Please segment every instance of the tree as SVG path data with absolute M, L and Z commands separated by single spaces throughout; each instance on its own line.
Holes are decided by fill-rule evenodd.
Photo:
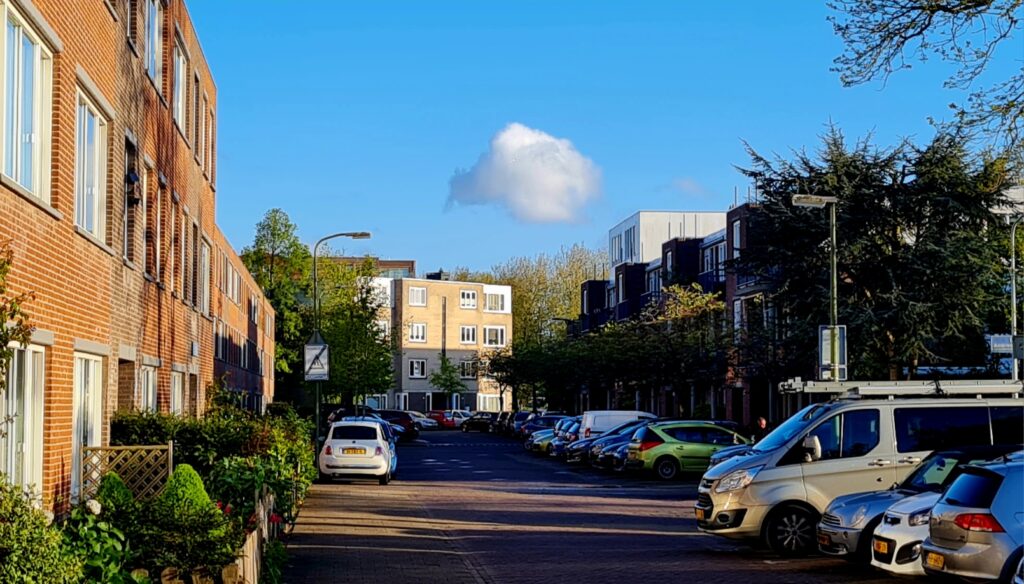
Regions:
M 452 400 L 452 396 L 464 392 L 467 388 L 466 384 L 461 380 L 459 369 L 451 361 L 444 352 L 439 353 L 439 367 L 430 373 L 429 380 L 430 384 L 436 389 L 445 393 L 449 405 Z
M 302 371 L 303 347 L 307 337 L 303 327 L 302 309 L 309 290 L 310 251 L 296 236 L 296 226 L 284 211 L 275 208 L 268 211 L 257 225 L 253 244 L 242 250 L 241 259 L 275 310 L 275 369 L 278 387 L 284 390 L 300 385 Z
M 29 323 L 29 318 L 24 309 L 24 304 L 33 298 L 32 293 L 12 293 L 8 286 L 7 280 L 13 265 L 13 259 L 14 255 L 9 242 L 0 245 L 0 322 L 7 323 L 6 327 L 0 324 L 0 397 L 7 390 L 8 369 L 17 345 L 25 345 L 30 341 L 33 328 Z M 8 419 L 0 417 L 0 437 L 4 436 L 7 425 Z
M 848 327 L 851 378 L 898 378 L 905 369 L 912 376 L 919 365 L 984 360 L 983 333 L 992 326 L 992 307 L 1005 305 L 1005 274 L 1001 261 L 1007 245 L 1006 230 L 990 210 L 1001 204 L 1008 177 L 1004 160 L 975 161 L 968 153 L 963 138 L 940 134 L 923 149 L 907 143 L 885 149 L 872 146 L 865 139 L 850 147 L 837 129 L 830 130 L 816 158 L 800 152 L 791 160 L 768 160 L 751 150 L 753 168 L 743 171 L 755 181 L 763 195 L 759 211 L 752 215 L 748 231 L 750 244 L 731 268 L 759 276 L 771 292 L 767 299 L 780 321 L 772 352 L 786 374 L 808 376 L 815 369 L 817 326 L 829 322 L 828 212 L 792 206 L 792 194 L 811 193 L 837 197 L 839 321 Z
M 973 89 L 995 57 L 997 48 L 1006 42 L 1017 47 L 1015 58 L 1019 59 L 1019 40 L 1015 45 L 1012 39 L 1015 32 L 1019 33 L 1024 12 L 1024 0 L 830 0 L 827 5 L 840 14 L 829 19 L 846 46 L 845 52 L 835 59 L 835 71 L 839 72 L 842 83 L 847 86 L 858 85 L 878 79 L 886 80 L 894 71 L 910 68 L 912 60 L 925 61 L 930 55 L 952 63 L 957 69 L 945 82 L 946 87 L 972 91 L 964 104 L 951 105 L 961 126 L 971 131 L 980 131 L 992 135 L 995 143 L 1001 143 L 1019 159 L 1024 133 L 1024 66 L 1007 79 L 998 80 L 988 87 Z

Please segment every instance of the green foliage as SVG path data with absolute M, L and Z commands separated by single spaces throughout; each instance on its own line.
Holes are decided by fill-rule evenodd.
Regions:
M 97 493 L 97 499 L 102 506 L 102 516 L 117 525 L 128 525 L 134 521 L 138 512 L 138 505 L 132 493 L 119 476 L 113 472 L 109 472 L 102 477 Z
M 129 547 L 125 534 L 105 518 L 106 508 L 102 512 L 104 516 L 99 517 L 91 512 L 84 506 L 78 506 L 73 509 L 63 528 L 64 537 L 71 550 L 81 558 L 85 581 L 109 584 L 136 584 L 149 581 L 133 575 L 130 568 L 136 556 Z
M 29 319 L 24 310 L 24 304 L 32 298 L 32 294 L 27 293 L 17 294 L 11 294 L 8 287 L 7 280 L 13 264 L 13 251 L 10 247 L 10 242 L 0 245 L 0 395 L 6 390 L 9 364 L 14 355 L 15 345 L 24 345 L 28 343 L 31 337 L 32 327 L 29 323 Z M 4 435 L 6 426 L 4 418 L 0 418 L 0 436 Z
M 429 377 L 429 381 L 432 386 L 438 390 L 443 392 L 450 398 L 454 395 L 466 391 L 467 387 L 465 383 L 461 379 L 459 370 L 443 352 L 439 356 L 439 367 L 430 373 Z
M 32 505 L 32 501 L 17 487 L 11 485 L 0 475 L 0 584 L 58 584 L 79 582 L 82 574 L 81 559 L 66 545 L 60 531 L 48 525 L 46 516 Z
M 188 464 L 178 464 L 174 469 L 163 491 L 154 503 L 158 510 L 172 514 L 185 514 L 199 512 L 212 507 L 212 502 L 204 486 L 202 479 L 194 469 Z
M 265 546 L 263 557 L 263 570 L 261 576 L 260 584 L 281 584 L 283 581 L 283 570 L 287 555 L 285 547 L 279 540 L 269 541 Z

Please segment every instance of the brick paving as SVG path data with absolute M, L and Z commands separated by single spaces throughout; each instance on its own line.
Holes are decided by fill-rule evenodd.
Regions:
M 573 469 L 557 462 L 533 457 L 514 444 L 479 435 L 462 436 L 441 432 L 426 435 L 427 447 L 400 447 L 399 478 L 387 487 L 358 482 L 315 485 L 294 530 L 286 540 L 290 556 L 285 582 L 420 582 L 521 584 L 547 582 L 620 583 L 682 577 L 704 583 L 775 583 L 892 582 L 886 575 L 842 561 L 824 558 L 787 559 L 697 531 L 692 509 L 697 477 L 671 484 Z

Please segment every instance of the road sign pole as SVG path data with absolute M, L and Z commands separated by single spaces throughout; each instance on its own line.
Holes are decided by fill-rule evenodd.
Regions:
M 1017 332 L 1017 310 L 1016 287 L 1017 281 L 1016 258 L 1016 230 L 1022 218 L 1018 218 L 1011 226 L 1011 265 L 1010 270 L 1011 286 L 1011 324 L 1010 328 L 1011 334 L 1011 341 Z M 1018 381 L 1018 360 L 1015 354 L 1011 357 L 1011 380 Z
M 839 381 L 838 336 L 838 311 L 837 288 L 837 239 L 836 202 L 829 204 L 830 210 L 830 236 L 831 240 L 830 247 L 831 279 L 830 302 L 830 323 L 831 327 L 830 344 L 831 366 L 831 381 Z

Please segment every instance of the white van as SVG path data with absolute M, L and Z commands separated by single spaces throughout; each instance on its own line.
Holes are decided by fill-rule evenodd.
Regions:
M 756 444 L 749 453 L 731 458 L 707 470 L 700 483 L 694 511 L 700 530 L 734 539 L 760 539 L 780 553 L 797 554 L 817 549 L 816 527 L 823 511 L 835 497 L 856 492 L 888 488 L 908 475 L 931 451 L 941 448 L 991 444 L 1020 444 L 1024 422 L 1024 406 L 1020 382 L 999 381 L 991 382 L 944 382 L 941 395 L 928 383 L 909 388 L 904 383 L 879 387 L 877 383 L 835 385 L 831 387 L 855 388 L 843 397 L 805 407 Z
M 655 415 L 647 412 L 618 410 L 598 410 L 584 412 L 580 427 L 579 435 L 583 439 L 599 436 L 605 432 L 621 424 L 642 419 L 656 419 Z

